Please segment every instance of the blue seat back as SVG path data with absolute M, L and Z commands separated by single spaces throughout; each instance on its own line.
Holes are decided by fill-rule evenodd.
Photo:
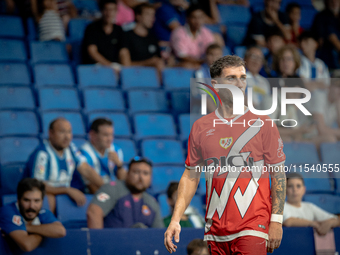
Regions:
M 184 170 L 184 167 L 176 166 L 157 166 L 153 168 L 152 179 L 152 184 L 150 190 L 153 194 L 166 193 L 166 191 L 170 182 L 179 182 Z
M 128 93 L 129 112 L 131 113 L 142 112 L 163 112 L 167 111 L 168 107 L 167 104 L 167 100 L 164 92 L 163 91 L 141 90 L 133 90 Z
M 300 164 L 302 163 L 317 164 L 320 162 L 319 159 L 315 145 L 311 143 L 285 143 L 283 149 L 283 150 L 286 155 L 286 160 L 285 165 L 291 164 Z
M 159 80 L 158 82 L 157 72 L 155 68 L 151 67 L 130 67 L 122 69 L 121 74 L 121 78 L 122 88 L 125 89 L 146 88 L 153 88 L 155 89 L 160 87 Z
M 25 164 L 12 164 L 4 166 L 1 167 L 0 176 L 1 183 L 0 188 L 1 186 L 0 190 L 2 194 L 11 194 L 16 193 L 17 187 L 17 185 L 22 178 L 26 177 L 24 172 L 25 170 Z M 3 205 L 16 201 L 17 199 L 16 195 L 10 195 L 6 196 L 2 196 L 2 204 Z
M 147 158 L 151 159 L 154 164 L 179 164 L 184 165 L 184 159 L 182 147 L 180 142 L 175 140 L 156 139 L 152 139 L 143 141 L 141 147 L 143 156 L 147 157 Z
M 249 22 L 251 18 L 251 14 L 249 8 L 247 7 L 236 5 L 224 5 L 222 4 L 218 6 L 218 7 L 221 17 L 221 22 L 228 25 L 235 24 L 243 25 L 247 25 Z
M 39 86 L 54 85 L 73 86 L 74 84 L 74 80 L 72 71 L 69 65 L 63 64 L 38 64 L 33 67 L 34 76 L 35 78 L 35 82 L 36 86 L 41 87 Z
M 137 155 L 138 155 L 134 140 L 124 139 L 115 139 L 114 142 L 116 144 L 122 149 L 123 153 L 123 159 L 124 163 L 127 163 L 133 158 Z
M 78 19 L 71 19 L 68 24 L 68 29 L 69 37 L 70 41 L 80 41 L 82 40 L 87 26 L 91 21 L 88 19 L 80 19 L 76 18 Z
M 76 89 L 70 88 L 48 87 L 50 88 L 41 88 L 38 90 L 39 98 L 40 109 L 43 111 L 60 110 L 79 110 L 80 108 L 80 103 L 78 95 L 78 91 Z
M 328 212 L 335 214 L 340 214 L 340 196 L 333 195 L 327 194 L 311 194 L 309 195 L 305 195 L 304 197 L 304 201 L 313 203 L 314 204 L 327 211 Z
M 8 61 L 6 62 L 18 61 L 22 62 L 27 60 L 27 55 L 25 46 L 24 42 L 20 40 L 4 39 L 0 39 L 0 61 L 3 62 Z
M 329 164 L 339 164 L 340 162 L 339 158 L 340 152 L 340 142 L 336 142 L 338 143 L 322 143 L 320 147 L 321 157 L 323 162 Z
M 194 71 L 190 69 L 180 68 L 165 68 L 163 72 L 163 83 L 166 90 L 188 89 L 190 89 L 190 79 L 193 78 L 194 72 Z
M 247 31 L 247 26 L 243 25 L 230 25 L 229 27 L 228 25 L 227 36 L 227 46 L 231 47 L 229 48 L 233 48 L 236 46 L 241 45 L 246 35 Z
M 30 111 L 0 111 L 0 136 L 6 136 L 23 135 L 34 136 L 38 135 L 39 131 L 39 125 L 35 113 Z
M 18 109 L 33 110 L 35 107 L 35 103 L 31 88 L 25 87 L 20 87 L 6 86 L 2 86 L 4 87 L 0 87 L 0 108 L 1 110 L 6 109 Z
M 64 43 L 51 41 L 47 42 L 32 41 L 30 44 L 31 60 L 32 64 L 43 63 L 65 63 L 69 62 L 69 60 L 65 45 Z
M 121 91 L 117 90 L 109 89 L 103 89 L 88 88 L 83 91 L 85 108 L 87 112 L 100 111 L 123 111 L 125 110 L 125 106 Z
M 78 77 L 78 82 L 81 87 L 85 87 L 94 86 L 96 87 L 101 86 L 110 87 L 112 88 L 117 86 L 117 78 L 113 69 L 109 67 L 94 65 L 80 65 L 77 67 Z
M 172 110 L 176 112 L 177 113 L 189 113 L 190 111 L 190 92 L 188 91 L 172 91 L 170 95 L 171 97 L 171 102 Z
M 0 84 L 21 85 L 28 85 L 32 82 L 31 81 L 28 69 L 26 65 L 21 63 L 0 63 Z
M 25 35 L 23 24 L 21 18 L 17 16 L 9 16 L 1 15 L 0 18 L 0 25 L 1 23 L 0 30 L 0 38 L 15 38 L 22 39 Z

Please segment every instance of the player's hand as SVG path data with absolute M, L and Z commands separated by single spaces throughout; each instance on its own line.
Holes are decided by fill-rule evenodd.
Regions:
M 179 237 L 180 235 L 181 227 L 179 223 L 175 222 L 171 222 L 168 227 L 164 235 L 164 244 L 169 253 L 176 252 L 177 247 L 178 246 L 174 244 L 172 240 L 174 236 L 175 242 L 177 242 L 178 243 L 180 239 Z
M 84 206 L 86 202 L 86 198 L 84 194 L 79 190 L 71 187 L 69 188 L 68 189 L 68 193 L 67 193 L 70 197 L 73 201 L 74 200 L 78 207 L 79 206 Z
M 318 227 L 315 228 L 318 234 L 322 236 L 325 235 L 331 230 L 332 226 L 330 222 L 328 221 L 324 221 L 322 222 L 318 222 Z
M 277 222 L 270 222 L 269 226 L 268 237 L 269 239 L 267 245 L 267 252 L 273 253 L 274 249 L 275 249 L 279 248 L 282 238 L 283 232 L 282 228 L 282 224 Z

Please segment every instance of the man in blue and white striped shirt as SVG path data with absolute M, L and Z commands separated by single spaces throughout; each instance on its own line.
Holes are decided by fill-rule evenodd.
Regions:
M 105 183 L 109 182 L 116 179 L 125 179 L 126 172 L 123 166 L 123 153 L 121 148 L 117 145 L 113 143 L 114 137 L 114 129 L 112 120 L 102 118 L 98 118 L 92 122 L 90 129 L 89 135 L 90 141 L 84 144 L 81 148 L 81 152 L 85 157 L 89 165 L 93 167 L 98 174 L 102 177 Z M 96 190 L 91 185 L 85 182 L 88 186 L 92 192 Z

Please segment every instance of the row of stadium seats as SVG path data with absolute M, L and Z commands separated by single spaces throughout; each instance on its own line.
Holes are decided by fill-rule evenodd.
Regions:
M 32 81 L 30 71 L 27 65 L 23 63 L 7 63 L 0 63 L 0 85 L 14 85 L 29 86 L 32 82 L 37 87 L 54 85 L 67 86 L 71 87 L 76 85 L 75 78 L 73 74 L 72 69 L 68 64 L 41 64 L 33 65 L 32 69 L 33 73 L 33 82 Z M 95 87 L 118 88 L 118 79 L 111 68 L 97 65 L 79 65 L 77 68 L 77 74 L 78 84 L 80 88 L 89 87 Z M 151 67 L 127 67 L 122 69 L 120 76 L 120 82 L 122 89 L 134 89 L 141 88 L 158 89 L 161 85 L 157 76 L 156 69 Z M 167 90 L 190 89 L 190 83 L 188 82 L 193 76 L 193 70 L 181 68 L 166 68 L 163 72 L 162 76 L 163 78 L 162 83 Z
M 121 90 L 104 88 L 87 88 L 79 91 L 75 88 L 71 88 L 58 86 L 52 86 L 34 89 L 28 87 L 18 86 L 0 86 L 0 110 L 33 110 L 37 108 L 40 111 L 77 111 L 82 110 L 87 113 L 91 113 L 97 111 L 109 111 L 122 112 L 126 111 L 130 114 L 134 114 L 140 112 L 161 112 L 165 113 L 171 110 L 177 113 L 189 113 L 190 99 L 190 94 L 188 90 L 182 91 L 166 92 L 161 89 L 136 89 L 132 91 L 125 92 Z

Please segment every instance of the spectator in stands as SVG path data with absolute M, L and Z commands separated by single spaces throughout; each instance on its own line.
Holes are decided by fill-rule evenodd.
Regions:
M 125 44 L 124 40 L 124 36 L 122 28 L 114 23 L 116 18 L 117 8 L 116 0 L 101 0 L 99 6 L 102 12 L 102 18 L 88 25 L 85 31 L 82 47 L 82 56 L 84 64 L 94 64 L 96 63 L 107 66 L 111 66 L 114 70 L 119 71 L 120 67 L 119 61 L 122 64 L 126 64 L 121 57 L 127 49 L 123 48 Z
M 320 235 L 324 235 L 328 233 L 331 229 L 340 225 L 339 222 L 340 222 L 339 218 L 335 215 L 329 213 L 315 205 L 311 203 L 307 202 L 303 202 L 302 199 L 306 191 L 303 177 L 297 173 L 288 173 L 287 176 L 287 202 L 285 203 L 283 217 L 283 225 L 289 227 L 313 227 Z
M 86 201 L 85 195 L 79 190 L 70 186 L 74 171 L 76 168 L 83 177 L 99 188 L 104 183 L 101 177 L 87 164 L 85 159 L 75 145 L 71 143 L 72 139 L 72 130 L 71 125 L 65 118 L 58 118 L 51 122 L 49 128 L 49 140 L 46 140 L 36 148 L 30 156 L 26 166 L 26 170 L 30 176 L 36 178 L 45 182 L 46 188 L 46 193 L 51 211 L 55 212 L 55 196 L 61 194 L 66 194 L 77 203 L 78 207 L 84 205 Z
M 219 0 L 190 0 L 191 5 L 200 5 L 204 11 L 206 16 L 205 19 L 205 23 L 208 24 L 216 24 L 220 23 L 220 16 L 219 11 L 217 7 L 217 3 L 221 1 Z
M 223 51 L 221 46 L 215 43 L 213 43 L 207 47 L 205 54 L 205 62 L 201 65 L 200 69 L 195 72 L 195 77 L 198 78 L 207 78 L 211 79 L 210 72 L 210 67 L 214 61 L 215 61 L 223 56 Z
M 185 227 L 203 228 L 205 223 L 204 219 L 199 213 L 195 207 L 189 206 L 185 211 L 180 221 L 180 225 L 182 228 Z M 168 197 L 167 201 L 171 209 L 171 214 L 168 216 L 164 218 L 164 223 L 165 227 L 168 227 L 171 221 L 172 214 L 177 200 L 178 191 L 178 187 L 179 183 L 177 182 L 171 182 L 168 187 L 167 192 L 167 197 Z
M 187 255 L 208 255 L 210 254 L 206 241 L 204 241 L 201 239 L 193 239 L 187 246 Z
M 152 168 L 152 163 L 148 160 L 140 157 L 136 157 L 130 161 L 127 176 L 125 181 L 113 181 L 105 185 L 98 190 L 94 196 L 87 210 L 87 217 L 88 227 L 96 229 L 109 228 L 127 228 L 131 227 L 146 228 L 163 228 L 164 226 L 161 216 L 160 210 L 155 198 L 148 194 L 146 191 L 150 186 L 151 182 Z
M 126 172 L 123 165 L 123 152 L 121 148 L 117 145 L 113 143 L 114 139 L 114 130 L 113 123 L 111 120 L 99 118 L 92 122 L 90 129 L 89 136 L 89 142 L 86 142 L 81 148 L 81 152 L 85 157 L 88 163 L 103 179 L 104 183 L 108 183 L 116 178 L 121 179 L 125 179 L 126 175 Z M 95 192 L 97 187 L 87 182 L 92 194 Z
M 164 63 L 160 55 L 160 51 L 158 41 L 154 35 L 149 31 L 152 27 L 154 23 L 155 17 L 155 11 L 154 7 L 150 4 L 146 3 L 142 3 L 134 8 L 136 25 L 134 29 L 126 33 L 126 44 L 123 46 L 128 49 L 122 57 L 128 65 L 145 66 L 149 66 L 156 67 L 160 74 L 164 67 Z
M 269 51 L 265 56 L 265 60 L 264 69 L 262 69 L 260 73 L 265 77 L 277 77 L 277 73 L 274 70 L 273 63 L 274 59 L 274 55 L 278 52 L 278 50 L 282 48 L 285 44 L 284 38 L 280 30 L 277 30 L 267 37 L 266 38 L 266 44 Z
M 312 31 L 316 32 L 320 46 L 320 57 L 327 65 L 331 69 L 340 68 L 339 58 L 340 56 L 340 27 L 339 23 L 340 11 L 340 0 L 324 0 L 326 8 L 315 16 L 314 21 L 312 27 Z
M 20 249 L 26 252 L 30 252 L 38 247 L 42 241 L 43 237 L 56 238 L 60 238 L 66 236 L 66 231 L 64 227 L 55 217 L 51 212 L 42 208 L 44 195 L 45 195 L 45 186 L 42 182 L 32 178 L 25 178 L 20 181 L 17 187 L 17 201 L 0 208 L 0 227 L 2 232 L 18 245 Z
M 289 19 L 289 23 L 291 27 L 291 39 L 289 42 L 293 44 L 297 45 L 299 36 L 302 32 L 303 30 L 301 26 L 300 27 L 301 13 L 301 6 L 297 3 L 291 3 L 287 5 L 286 10 L 286 14 L 287 14 Z
M 263 66 L 264 60 L 264 56 L 260 47 L 256 46 L 251 46 L 253 47 L 248 48 L 245 54 L 244 59 L 246 63 L 247 75 L 247 89 L 251 87 L 253 92 L 253 97 L 252 95 L 253 102 L 254 109 L 263 110 L 266 108 L 263 104 L 265 98 L 271 96 L 271 89 L 268 80 L 259 74 L 260 71 Z
M 206 50 L 209 45 L 215 42 L 215 38 L 211 31 L 203 26 L 204 22 L 204 13 L 202 9 L 198 6 L 192 5 L 187 11 L 187 25 L 179 27 L 172 32 L 171 37 L 171 45 L 175 55 L 179 61 L 179 65 L 183 67 L 190 68 L 198 69 L 204 61 L 204 54 Z
M 320 59 L 316 57 L 316 51 L 318 47 L 317 41 L 314 35 L 311 31 L 304 31 L 299 38 L 299 43 L 303 54 L 301 56 L 301 65 L 298 71 L 299 76 L 308 80 L 308 84 L 306 81 L 306 88 L 312 92 L 313 90 L 318 89 L 324 89 L 328 87 L 330 83 L 330 74 L 328 69 L 324 62 Z
M 284 36 L 285 40 L 290 41 L 291 39 L 291 29 L 289 23 L 288 18 L 285 13 L 279 12 L 281 0 L 265 0 L 265 9 L 262 11 L 254 14 L 249 24 L 247 33 L 244 44 L 249 45 L 254 44 L 265 47 L 265 38 L 267 37 L 279 29 Z
M 278 50 L 274 57 L 274 69 L 277 73 L 279 77 L 288 78 L 298 78 L 297 71 L 300 66 L 301 62 L 300 60 L 300 56 L 297 50 L 294 46 L 290 45 L 287 45 Z
M 58 11 L 58 8 L 56 0 L 37 0 L 37 20 L 39 28 L 39 41 L 50 41 L 52 40 L 57 41 L 65 41 L 65 31 L 64 27 L 63 22 Z

